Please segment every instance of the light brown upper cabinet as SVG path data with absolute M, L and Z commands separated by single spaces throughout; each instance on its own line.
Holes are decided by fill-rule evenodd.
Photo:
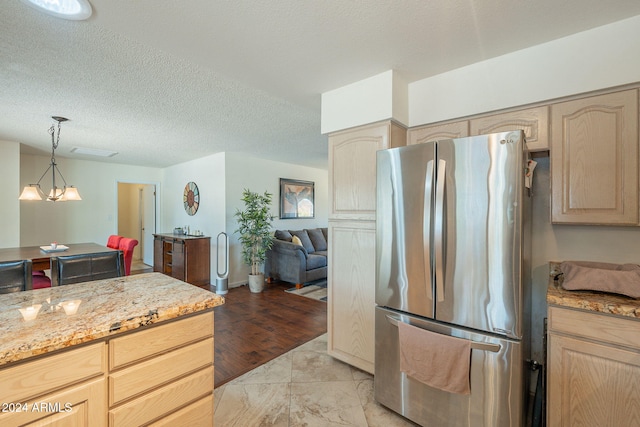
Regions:
M 562 223 L 617 225 L 638 225 L 638 91 L 633 89 L 559 103 L 551 106 L 551 141 L 550 148 L 552 203 L 552 223 Z
M 548 105 L 539 107 L 504 113 L 484 117 L 470 120 L 470 131 L 471 135 L 479 135 L 516 130 L 523 130 L 525 134 L 527 146 L 530 151 L 541 151 L 549 149 Z
M 376 151 L 405 145 L 406 139 L 406 129 L 391 121 L 386 121 L 370 125 L 335 133 L 329 136 L 329 185 L 331 200 L 330 219 L 346 219 L 375 220 L 376 204 Z
M 445 139 L 451 139 L 465 137 L 469 136 L 469 122 L 465 119 L 464 121 L 454 122 L 444 124 L 423 126 L 411 129 L 408 132 L 407 145 L 411 145 Z

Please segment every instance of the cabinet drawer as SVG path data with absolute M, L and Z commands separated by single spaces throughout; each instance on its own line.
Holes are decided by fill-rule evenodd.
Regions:
M 16 366 L 0 370 L 0 402 L 17 402 L 32 398 L 55 389 L 99 375 L 106 371 L 105 342 L 82 347 Z
M 114 427 L 124 427 L 142 425 L 171 412 L 207 395 L 213 394 L 214 382 L 214 368 L 211 366 L 145 395 L 116 408 L 109 412 L 109 426 Z
M 208 395 L 208 396 L 156 422 L 149 425 L 149 427 L 171 427 L 181 425 L 204 427 L 213 427 L 214 418 L 213 407 L 213 395 Z
M 568 334 L 622 346 L 640 349 L 640 321 L 633 318 L 621 318 L 595 312 L 574 310 L 551 306 L 549 306 L 549 313 L 548 326 L 550 331 Z
M 112 406 L 136 395 L 159 386 L 184 375 L 213 364 L 214 356 L 213 338 L 209 338 L 191 345 L 166 353 L 160 356 L 123 369 L 110 375 L 109 382 L 109 404 Z
M 155 326 L 145 331 L 141 331 L 118 338 L 109 341 L 109 366 L 110 370 L 116 369 L 151 356 L 157 355 L 170 350 L 201 339 L 213 336 L 213 311 L 162 325 Z M 144 342 L 144 346 L 139 344 Z

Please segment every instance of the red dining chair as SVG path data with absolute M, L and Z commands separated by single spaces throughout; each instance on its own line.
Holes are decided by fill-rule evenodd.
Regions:
M 39 289 L 51 287 L 52 282 L 50 278 L 46 275 L 44 271 L 40 270 L 34 270 L 32 276 L 32 289 Z
M 110 235 L 106 246 L 113 249 L 119 249 L 119 245 L 122 238 L 122 236 L 116 235 Z
M 124 254 L 125 271 L 125 275 L 130 275 L 132 261 L 133 253 L 135 246 L 139 244 L 138 240 L 124 237 L 122 237 L 119 244 L 119 248 Z

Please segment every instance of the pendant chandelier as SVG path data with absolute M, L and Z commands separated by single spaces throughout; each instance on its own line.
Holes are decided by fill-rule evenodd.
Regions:
M 82 200 L 76 187 L 67 184 L 57 165 L 55 158 L 55 151 L 59 143 L 61 123 L 68 120 L 67 118 L 56 116 L 51 117 L 57 122 L 57 136 L 56 133 L 55 124 L 52 124 L 48 131 L 51 136 L 52 142 L 51 160 L 49 166 L 42 175 L 36 184 L 30 184 L 24 187 L 23 191 L 18 200 L 43 200 L 43 196 L 48 201 L 71 201 Z M 40 185 L 41 182 L 50 170 L 51 171 L 52 183 L 49 193 L 46 196 Z M 56 186 L 56 175 L 58 175 L 64 184 L 62 188 Z

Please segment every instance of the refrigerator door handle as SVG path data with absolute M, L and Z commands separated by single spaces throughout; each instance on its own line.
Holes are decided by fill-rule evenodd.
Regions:
M 492 352 L 497 353 L 502 349 L 501 345 L 497 344 L 479 342 L 475 341 L 471 341 L 471 348 L 473 349 Z M 402 320 L 389 315 L 385 315 L 389 323 L 395 326 L 398 326 L 398 323 L 403 321 Z M 409 322 L 403 322 L 413 326 L 418 327 L 418 325 L 413 325 Z
M 436 285 L 437 301 L 442 303 L 445 299 L 444 286 L 444 235 L 444 226 L 445 210 L 444 201 L 446 174 L 446 161 L 439 158 L 438 162 L 436 186 L 435 207 L 434 230 L 435 258 L 435 267 Z
M 434 163 L 432 159 L 427 162 L 424 187 L 423 218 L 423 252 L 424 274 L 426 281 L 428 295 L 433 295 L 432 282 L 433 281 L 431 267 L 431 254 L 430 250 L 431 246 L 430 240 L 431 232 L 432 193 L 434 178 Z

